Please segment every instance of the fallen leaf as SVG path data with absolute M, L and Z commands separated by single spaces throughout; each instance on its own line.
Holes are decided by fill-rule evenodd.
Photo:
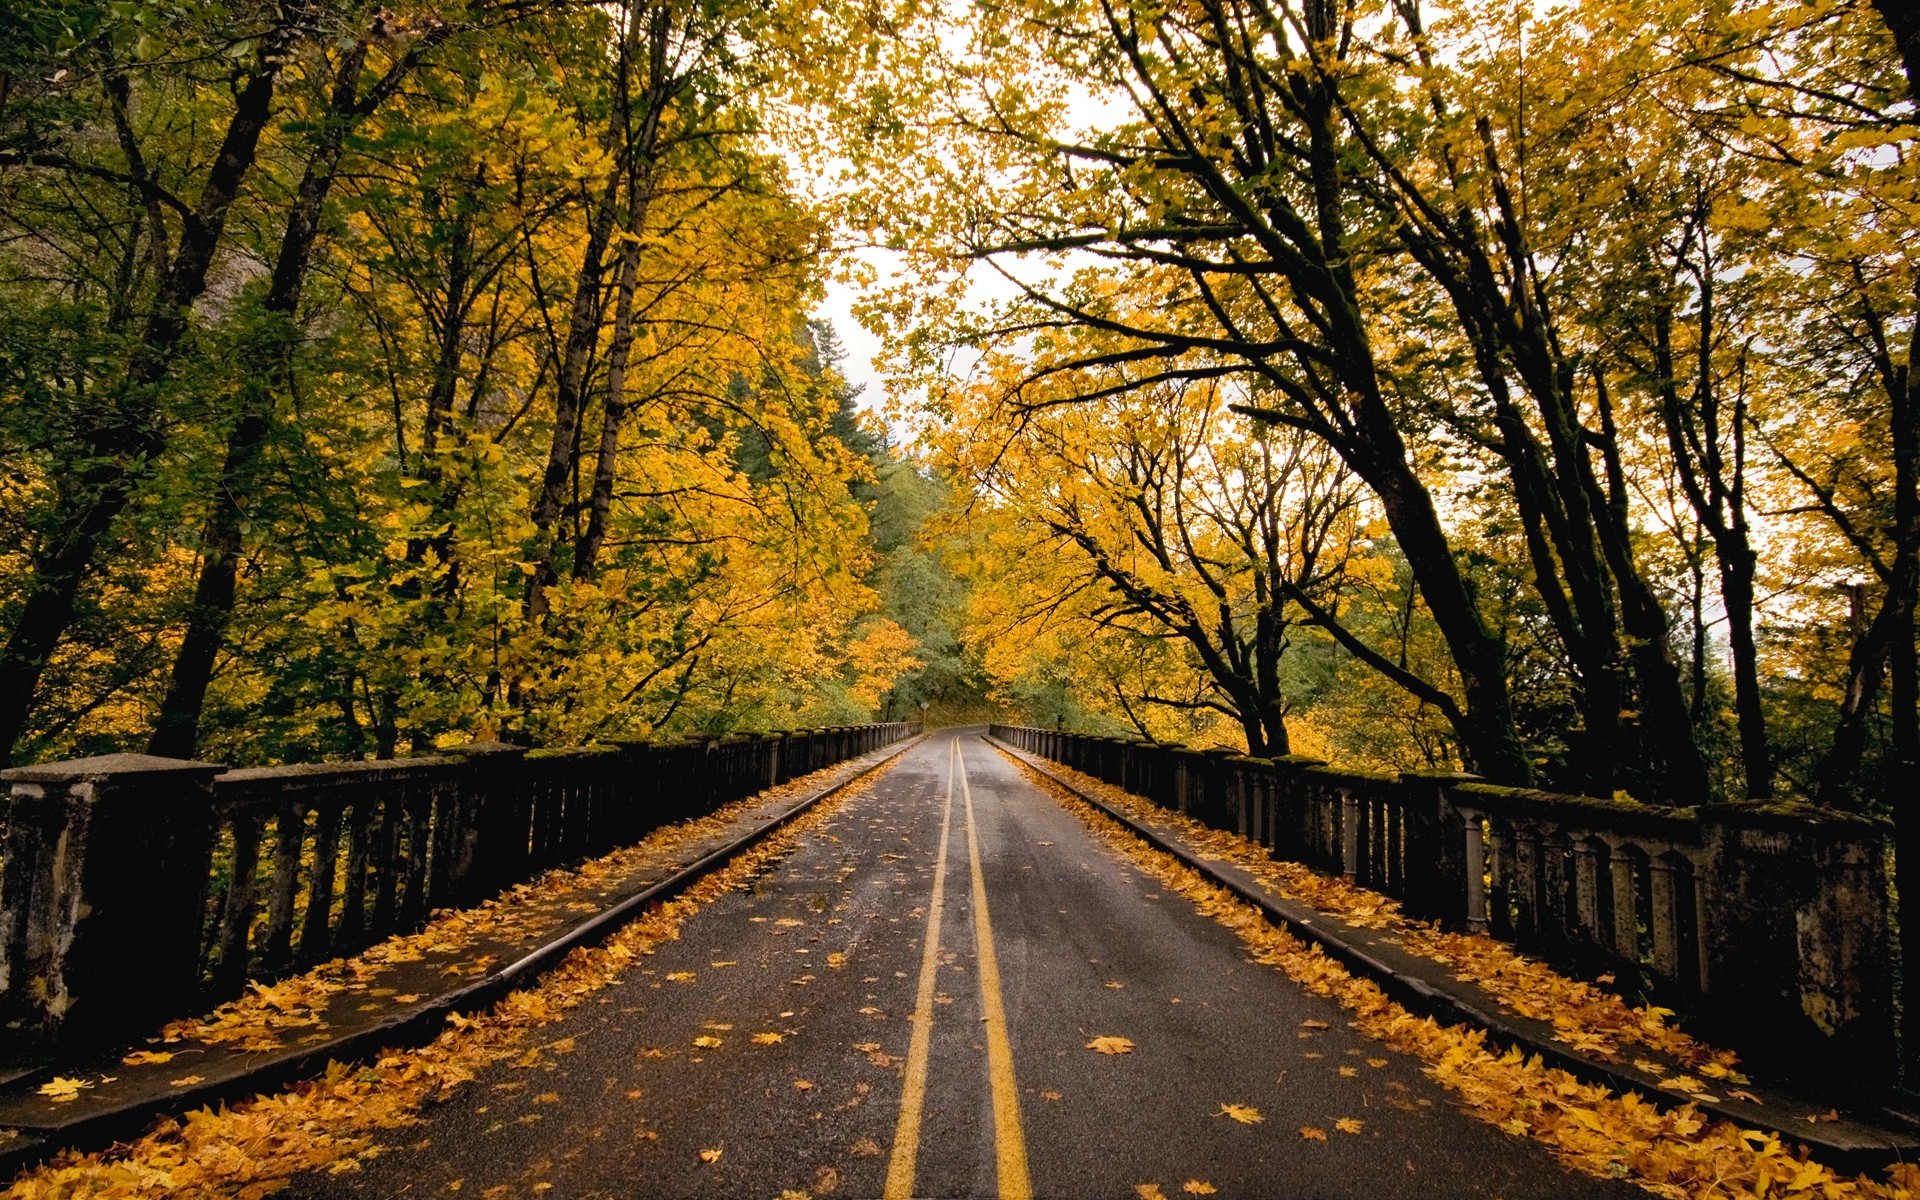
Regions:
M 1729 1098 L 1759 1105 L 1765 1104 L 1761 1098 L 1746 1090 L 1735 1089 L 1728 1092 Z
M 878 1157 L 881 1153 L 881 1148 L 870 1138 L 864 1137 L 853 1143 L 849 1150 L 849 1154 L 854 1157 Z
M 730 1023 L 707 1022 L 701 1027 L 709 1031 L 720 1032 L 728 1032 L 733 1030 L 734 1025 Z
M 121 1060 L 124 1065 L 132 1066 L 164 1064 L 172 1060 L 175 1056 L 173 1052 L 138 1051 L 125 1055 Z
M 1352 1077 L 1357 1076 L 1358 1072 L 1357 1068 L 1343 1065 L 1338 1068 L 1338 1073 L 1343 1077 Z
M 86 1080 L 56 1076 L 53 1080 L 41 1086 L 37 1093 L 57 1103 L 69 1102 L 76 1098 L 81 1090 L 92 1088 L 95 1084 Z
M 1059 1101 L 1062 1097 L 1062 1093 L 1056 1090 L 1049 1089 L 1044 1090 L 1039 1093 L 1041 1099 L 1048 1101 Z
M 1254 1124 L 1261 1123 L 1264 1119 L 1258 1109 L 1252 1106 L 1239 1104 L 1222 1104 L 1219 1110 L 1215 1115 L 1227 1115 L 1237 1122 L 1244 1124 Z
M 1329 1024 L 1325 1021 L 1314 1019 L 1308 1019 L 1300 1022 L 1300 1027 L 1305 1029 L 1324 1030 L 1329 1029 Z
M 1385 1068 L 1388 1064 L 1388 1060 L 1381 1058 L 1368 1058 L 1366 1061 L 1368 1066 L 1375 1068 Z
M 723 1044 L 723 1039 L 709 1035 L 704 1035 L 693 1039 L 693 1045 L 702 1048 L 716 1048 Z
M 768 1031 L 754 1034 L 751 1040 L 754 1044 L 763 1045 L 771 1045 L 780 1043 L 785 1039 L 781 1033 Z
M 793 1086 L 798 1090 L 804 1091 L 810 1090 L 815 1086 L 812 1082 L 804 1079 L 794 1080 Z
M 1340 1117 L 1335 1122 L 1335 1128 L 1342 1133 L 1351 1134 L 1358 1134 L 1364 1129 L 1365 1120 L 1349 1117 Z
M 169 1085 L 173 1087 L 185 1087 L 194 1085 L 203 1082 L 203 1077 L 199 1075 L 195 1074 L 178 1079 L 170 1080 Z
M 663 978 L 669 981 L 682 983 L 691 982 L 697 977 L 693 971 L 677 971 L 666 974 Z
M 1189 1194 L 1198 1195 L 1214 1194 L 1217 1190 L 1211 1183 L 1191 1178 L 1182 1185 L 1182 1191 Z
M 1142 1183 L 1135 1186 L 1136 1195 L 1140 1200 L 1168 1200 L 1157 1183 Z
M 1321 1129 L 1311 1126 L 1301 1126 L 1298 1131 L 1299 1136 L 1303 1139 L 1307 1140 L 1324 1142 L 1328 1139 L 1326 1133 Z
M 723 1151 L 719 1148 L 700 1149 L 698 1156 L 699 1160 L 702 1164 L 710 1164 L 718 1162 L 722 1156 Z
M 1134 1042 L 1124 1037 L 1103 1035 L 1094 1037 L 1086 1044 L 1086 1048 L 1106 1055 L 1118 1055 L 1130 1053 L 1134 1048 Z
M 738 965 L 738 961 L 724 960 L 710 962 L 710 967 L 717 969 L 733 967 Z

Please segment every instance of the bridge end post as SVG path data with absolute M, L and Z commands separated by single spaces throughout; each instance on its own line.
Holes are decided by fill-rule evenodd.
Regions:
M 1483 886 L 1484 865 L 1477 846 L 1468 847 L 1469 836 L 1479 834 L 1477 821 L 1471 826 L 1450 795 L 1455 784 L 1479 781 L 1478 775 L 1447 771 L 1402 771 L 1400 787 L 1404 790 L 1404 837 L 1408 851 L 1405 862 L 1405 906 L 1410 913 L 1456 926 L 1471 926 L 1483 907 L 1472 902 Z
M 525 789 L 523 768 L 527 747 L 485 740 L 456 747 L 449 751 L 465 760 L 460 782 L 462 823 L 453 864 L 451 890 L 462 902 L 476 902 L 491 896 L 520 878 L 526 870 L 529 796 Z
M 212 849 L 212 780 L 225 766 L 129 753 L 14 768 L 0 773 L 11 792 L 0 881 L 0 1032 L 6 1057 L 30 1058 L 150 1032 L 156 1024 L 189 1008 L 199 993 L 200 944 Z
M 1713 1021 L 1741 1044 L 1744 1056 L 1787 1074 L 1821 1082 L 1885 1087 L 1895 1081 L 1898 1061 L 1891 953 L 1887 831 L 1882 823 L 1846 814 L 1739 804 L 1699 808 L 1704 860 L 1698 909 L 1701 916 L 1700 981 Z

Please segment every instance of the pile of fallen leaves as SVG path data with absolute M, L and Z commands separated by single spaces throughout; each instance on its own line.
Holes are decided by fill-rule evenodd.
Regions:
M 1526 1056 L 1516 1048 L 1497 1055 L 1487 1047 L 1484 1032 L 1418 1017 L 1387 997 L 1373 981 L 1357 978 L 1318 949 L 1268 922 L 1262 913 L 1030 768 L 1027 776 L 1057 799 L 1121 857 L 1239 937 L 1255 961 L 1274 966 L 1310 992 L 1333 999 L 1352 1015 L 1351 1028 L 1424 1062 L 1424 1072 L 1457 1095 L 1469 1111 L 1514 1136 L 1528 1136 L 1550 1147 L 1563 1162 L 1596 1177 L 1626 1179 L 1653 1193 L 1676 1200 L 1759 1196 L 1832 1200 L 1920 1200 L 1920 1167 L 1901 1163 L 1881 1182 L 1864 1177 L 1849 1179 L 1787 1148 L 1776 1136 L 1705 1118 L 1692 1103 L 1664 1111 L 1636 1093 L 1617 1094 Z
M 414 1123 L 422 1103 L 445 1096 L 488 1066 L 562 1045 L 535 1043 L 536 1032 L 617 979 L 639 958 L 677 937 L 684 922 L 712 900 L 746 885 L 796 848 L 800 840 L 872 784 L 877 775 L 853 785 L 751 847 L 674 899 L 644 914 L 597 947 L 577 949 L 530 988 L 512 992 L 482 1015 L 449 1017 L 449 1028 L 429 1045 L 404 1052 L 388 1051 L 369 1065 L 330 1064 L 323 1076 L 230 1108 L 204 1109 L 161 1124 L 132 1144 L 93 1154 L 66 1154 L 17 1178 L 4 1196 L 11 1200 L 61 1200 L 90 1196 L 108 1200 L 219 1195 L 250 1200 L 280 1191 L 296 1173 L 321 1169 L 348 1172 L 376 1154 L 375 1134 Z
M 512 943 L 545 932 L 555 923 L 555 908 L 592 912 L 604 907 L 600 894 L 643 869 L 676 859 L 685 850 L 712 841 L 748 812 L 806 795 L 859 768 L 858 760 L 830 767 L 729 804 L 708 815 L 661 828 L 634 845 L 570 867 L 552 869 L 471 908 L 436 911 L 420 932 L 389 937 L 352 957 L 324 962 L 300 975 L 269 984 L 251 983 L 244 994 L 206 1015 L 174 1021 L 161 1030 L 160 1041 L 232 1046 L 251 1054 L 283 1049 L 283 1037 L 306 1029 L 302 1042 L 324 1042 L 328 1006 L 340 995 L 366 995 L 405 1003 L 420 997 L 398 996 L 377 986 L 383 970 L 436 955 L 457 956 L 483 942 Z M 481 975 L 498 961 L 495 956 L 483 956 L 461 963 L 462 974 Z
M 1241 869 L 1271 893 L 1337 916 L 1347 924 L 1379 930 L 1408 952 L 1454 968 L 1457 978 L 1475 983 L 1512 1013 L 1551 1025 L 1558 1041 L 1605 1061 L 1619 1061 L 1638 1046 L 1665 1054 L 1710 1079 L 1742 1083 L 1734 1053 L 1702 1044 L 1668 1023 L 1673 1011 L 1655 1006 L 1636 1006 L 1595 984 L 1570 978 L 1486 934 L 1450 931 L 1403 914 L 1394 899 L 1300 864 L 1274 860 L 1258 841 L 1209 827 L 1181 812 L 1166 809 L 1079 772 L 1049 762 L 1048 768 L 1133 820 L 1156 824 L 1171 830 L 1202 855 Z

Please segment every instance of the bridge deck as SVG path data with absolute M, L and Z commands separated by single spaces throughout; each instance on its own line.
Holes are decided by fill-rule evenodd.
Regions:
M 1194 1180 L 1226 1196 L 1567 1197 L 1636 1191 L 1566 1171 L 1543 1149 L 1464 1114 L 1407 1058 L 1349 1031 L 1339 1008 L 1248 960 L 1232 934 L 1107 851 L 1088 830 L 975 735 L 939 733 L 914 748 L 752 888 L 711 903 L 641 967 L 551 1028 L 555 1051 L 490 1071 L 416 1125 L 389 1135 L 393 1148 L 355 1172 L 297 1180 L 291 1194 L 334 1197 L 459 1195 L 595 1197 L 964 1196 L 1137 1197 L 1148 1183 L 1173 1200 Z M 1087 1047 L 1097 1037 L 1127 1038 L 1131 1052 L 1105 1055 Z M 930 965 L 922 940 L 937 913 L 939 941 Z M 1259 1123 L 1236 1121 L 1224 1104 L 1258 1109 Z

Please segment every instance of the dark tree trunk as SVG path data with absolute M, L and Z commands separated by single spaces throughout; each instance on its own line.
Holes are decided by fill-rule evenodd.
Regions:
M 191 759 L 198 744 L 201 715 L 223 637 L 234 605 L 242 547 L 243 506 L 257 494 L 259 465 L 272 428 L 271 411 L 276 391 L 289 370 L 297 335 L 294 322 L 323 211 L 350 128 L 359 120 L 355 100 L 368 46 L 362 41 L 344 55 L 336 74 L 331 108 L 297 189 L 264 301 L 266 344 L 256 346 L 242 390 L 239 417 L 229 436 L 222 470 L 202 537 L 201 567 L 181 644 L 148 746 L 148 754 Z
M 154 393 L 172 370 L 223 237 L 227 214 L 255 160 L 261 136 L 269 120 L 279 71 L 296 36 L 294 9 L 281 8 L 276 27 L 262 42 L 254 67 L 236 93 L 232 115 L 191 217 L 184 221 L 179 244 L 151 306 L 142 338 L 112 399 L 110 410 L 86 432 L 89 465 L 61 479 L 56 493 L 54 530 L 35 553 L 21 613 L 0 655 L 0 760 L 9 760 L 29 718 L 41 673 L 74 617 L 78 592 L 92 568 L 98 541 L 127 506 L 166 441 Z

